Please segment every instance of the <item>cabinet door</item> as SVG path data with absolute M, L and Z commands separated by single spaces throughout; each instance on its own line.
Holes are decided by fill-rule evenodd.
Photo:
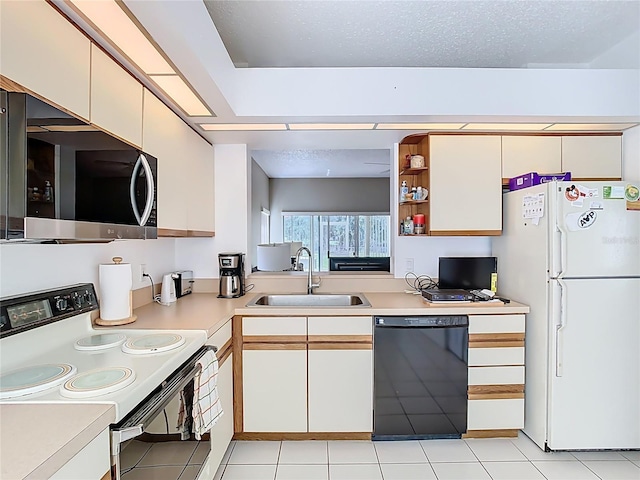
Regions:
M 528 172 L 549 173 L 555 173 L 562 171 L 561 156 L 561 138 L 556 136 L 555 137 L 545 136 L 502 136 L 502 178 L 511 178 Z
M 243 350 L 243 431 L 248 432 L 307 432 L 307 350 Z
M 571 172 L 573 179 L 621 179 L 622 169 L 622 136 L 563 136 L 562 141 L 562 170 Z
M 0 73 L 4 76 L 64 109 L 84 119 L 89 120 L 90 61 L 91 49 L 91 41 L 45 1 L 3 1 L 1 6 L 0 25 Z
M 430 143 L 430 234 L 435 235 L 499 235 L 501 230 L 502 217 L 501 136 L 478 135 L 460 136 L 430 136 Z
M 314 349 L 323 347 L 310 345 L 308 355 L 309 387 L 309 432 L 371 432 L 373 425 L 373 350 L 319 350 Z
M 213 476 L 216 471 L 230 443 L 234 433 L 233 391 L 233 353 L 224 362 L 219 369 L 217 383 L 219 397 L 223 410 L 223 415 L 216 424 L 212 427 L 210 436 L 211 440 L 211 449 L 208 464 Z
M 192 131 L 189 141 L 189 157 L 184 160 L 188 163 L 190 201 L 188 203 L 188 228 L 190 236 L 212 236 L 215 229 L 214 214 L 214 170 L 213 147 Z
M 91 68 L 91 122 L 139 149 L 142 145 L 143 86 L 127 72 L 96 46 L 92 44 Z
M 166 106 L 149 91 L 144 88 L 143 129 L 142 146 L 144 151 L 156 157 L 158 161 L 158 183 L 157 188 L 158 222 L 159 236 L 166 235 L 162 230 L 173 231 L 176 236 L 186 236 L 188 224 L 187 213 L 187 204 L 190 198 L 189 187 L 187 180 L 188 171 L 184 161 L 184 129 L 188 127 Z

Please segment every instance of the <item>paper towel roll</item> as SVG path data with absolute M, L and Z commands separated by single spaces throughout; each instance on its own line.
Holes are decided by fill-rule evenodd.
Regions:
M 114 321 L 123 320 L 132 317 L 131 293 L 132 283 L 132 272 L 130 264 L 122 263 L 114 263 L 112 264 L 100 264 L 99 269 L 100 314 L 101 320 Z M 115 257 L 113 262 L 116 262 L 119 257 Z
M 257 245 L 257 268 L 261 271 L 282 271 L 291 269 L 291 265 L 290 244 L 266 244 L 266 245 Z

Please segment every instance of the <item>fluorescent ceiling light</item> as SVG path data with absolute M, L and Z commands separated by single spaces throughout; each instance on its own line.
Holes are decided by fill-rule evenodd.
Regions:
M 554 124 L 545 129 L 545 131 L 620 131 L 639 125 L 636 123 L 625 123 L 623 124 Z
M 552 125 L 548 123 L 520 123 L 522 124 L 514 123 L 469 123 L 462 128 L 462 130 L 475 130 L 486 131 L 490 130 L 495 131 L 521 131 L 542 130 Z
M 279 130 L 277 131 L 287 130 L 286 124 L 200 124 L 200 127 L 207 131 L 268 131 Z
M 458 130 L 466 124 L 464 123 L 379 123 L 376 128 L 378 130 Z
M 148 74 L 176 74 L 172 67 L 138 27 L 115 1 L 77 0 L 70 0 L 72 4 L 128 57 L 141 69 Z
M 48 131 L 53 132 L 87 132 L 100 131 L 99 129 L 91 125 L 43 125 L 42 128 Z
M 182 108 L 187 115 L 192 116 L 211 116 L 211 113 L 201 100 L 197 97 L 185 82 L 178 75 L 151 75 L 150 78 L 169 96 Z
M 306 123 L 302 124 L 289 124 L 289 129 L 292 130 L 372 130 L 376 124 L 372 123 L 364 123 L 360 124 L 350 123 Z

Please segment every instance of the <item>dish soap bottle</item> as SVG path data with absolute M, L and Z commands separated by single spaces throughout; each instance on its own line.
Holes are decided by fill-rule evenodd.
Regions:
M 403 180 L 401 184 L 400 193 L 400 201 L 401 203 L 406 201 L 406 195 L 407 193 L 408 195 L 409 191 L 406 181 Z

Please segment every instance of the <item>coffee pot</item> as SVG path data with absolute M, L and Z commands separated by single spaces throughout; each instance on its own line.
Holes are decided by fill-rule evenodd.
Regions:
M 235 298 L 243 296 L 245 292 L 244 263 L 244 253 L 219 253 L 220 281 L 218 298 Z

